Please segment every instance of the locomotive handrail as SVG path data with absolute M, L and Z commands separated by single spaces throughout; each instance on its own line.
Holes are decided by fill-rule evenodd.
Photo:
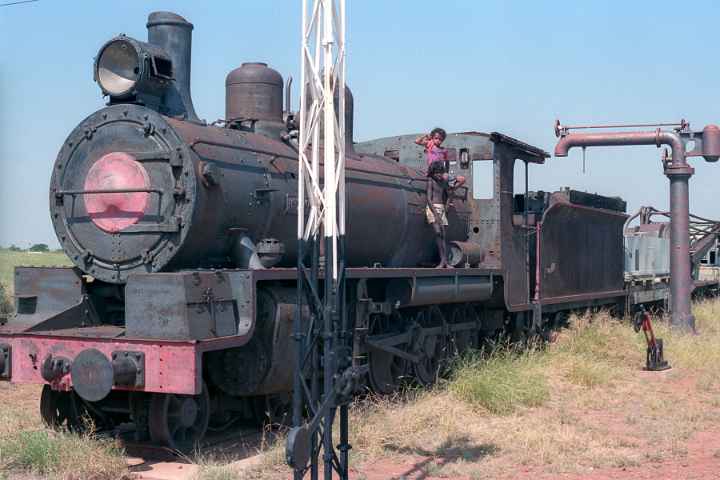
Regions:
M 157 188 L 126 188 L 124 189 L 102 189 L 80 190 L 60 190 L 55 192 L 56 197 L 67 195 L 101 194 L 126 193 L 157 193 L 162 196 L 164 190 Z
M 67 195 L 73 195 L 107 194 L 130 193 L 157 193 L 159 197 L 158 212 L 162 212 L 162 201 L 164 190 L 157 188 L 126 188 L 122 189 L 102 189 L 80 190 L 59 190 L 54 193 L 55 197 L 60 199 Z M 174 217 L 173 221 L 165 223 L 149 224 L 132 225 L 124 229 L 122 233 L 151 233 L 166 232 L 173 233 L 179 230 L 181 221 L 178 217 Z

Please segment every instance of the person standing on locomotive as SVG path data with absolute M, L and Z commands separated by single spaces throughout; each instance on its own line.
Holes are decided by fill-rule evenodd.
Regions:
M 466 183 L 464 177 L 450 175 L 448 171 L 448 151 L 441 146 L 447 135 L 444 129 L 438 127 L 433 129 L 430 133 L 419 137 L 415 140 L 416 144 L 424 146 L 425 150 L 427 167 L 427 178 L 426 197 L 427 201 L 426 214 L 427 221 L 434 228 L 440 258 L 440 262 L 436 268 L 449 268 L 446 243 L 447 209 L 452 191 Z
M 443 176 L 451 188 L 457 188 L 465 183 L 465 177 L 450 175 L 448 169 L 448 150 L 441 146 L 447 135 L 444 129 L 437 127 L 428 134 L 418 137 L 415 141 L 416 144 L 423 146 L 426 156 L 426 162 L 428 177 L 430 166 L 434 163 L 441 163 L 443 170 Z
M 452 187 L 448 184 L 447 175 L 441 162 L 434 162 L 429 165 L 427 176 L 426 197 L 427 204 L 426 209 L 426 216 L 428 223 L 432 226 L 435 233 L 440 258 L 440 262 L 435 268 L 449 268 L 446 243 L 446 227 L 448 226 L 447 213 L 447 206 Z

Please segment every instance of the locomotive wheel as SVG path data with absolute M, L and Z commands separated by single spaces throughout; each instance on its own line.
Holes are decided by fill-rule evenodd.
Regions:
M 376 350 L 369 354 L 369 377 L 372 389 L 376 392 L 382 394 L 388 394 L 397 391 L 401 385 L 402 378 L 406 375 L 408 363 L 405 359 L 387 352 L 379 351 Z
M 63 429 L 74 432 L 81 432 L 103 427 L 107 422 L 90 411 L 79 397 L 74 391 L 65 392 L 52 390 L 51 386 L 46 384 L 42 388 L 40 403 L 40 412 L 42 420 L 48 427 L 56 429 Z
M 421 355 L 421 360 L 413 365 L 413 371 L 416 379 L 422 385 L 430 385 L 435 382 L 438 376 L 442 362 L 445 357 L 446 343 L 442 334 L 437 335 L 426 335 L 416 346 L 417 353 Z M 420 311 L 416 319 L 417 323 L 422 327 L 435 327 L 442 326 L 444 322 L 444 318 L 439 308 L 434 305 L 428 309 Z
M 382 394 L 389 394 L 395 392 L 400 388 L 403 378 L 407 375 L 409 363 L 407 360 L 400 357 L 389 352 L 371 348 L 368 354 L 369 369 L 368 374 L 371 388 L 376 392 Z M 384 331 L 395 331 L 399 326 L 404 326 L 404 320 L 399 312 L 395 311 L 390 315 L 388 328 L 383 330 L 377 324 L 373 330 L 377 333 Z M 395 346 L 402 350 L 406 349 L 405 345 Z M 378 323 L 384 324 L 387 316 Z
M 182 452 L 187 452 L 202 440 L 207 430 L 210 410 L 210 403 L 207 388 L 203 382 L 202 393 L 194 396 L 190 395 L 164 394 L 156 393 L 152 395 L 149 412 L 149 426 L 150 436 L 153 442 L 163 444 Z

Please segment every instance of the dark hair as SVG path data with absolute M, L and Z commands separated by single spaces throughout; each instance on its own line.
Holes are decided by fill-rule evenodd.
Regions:
M 445 130 L 441 128 L 437 127 L 430 132 L 430 137 L 434 136 L 434 134 L 439 133 L 441 136 L 443 140 L 445 140 L 447 136 L 447 134 Z
M 436 161 L 432 163 L 431 163 L 428 169 L 427 173 L 427 177 L 431 177 L 437 174 L 444 174 L 445 172 L 445 166 L 443 161 Z

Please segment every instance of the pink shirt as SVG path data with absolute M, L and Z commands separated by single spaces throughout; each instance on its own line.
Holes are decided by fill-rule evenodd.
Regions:
M 433 144 L 428 147 L 426 145 L 426 159 L 428 168 L 433 162 L 439 161 L 447 161 L 448 157 L 448 153 L 446 149 L 442 147 L 439 147 Z

